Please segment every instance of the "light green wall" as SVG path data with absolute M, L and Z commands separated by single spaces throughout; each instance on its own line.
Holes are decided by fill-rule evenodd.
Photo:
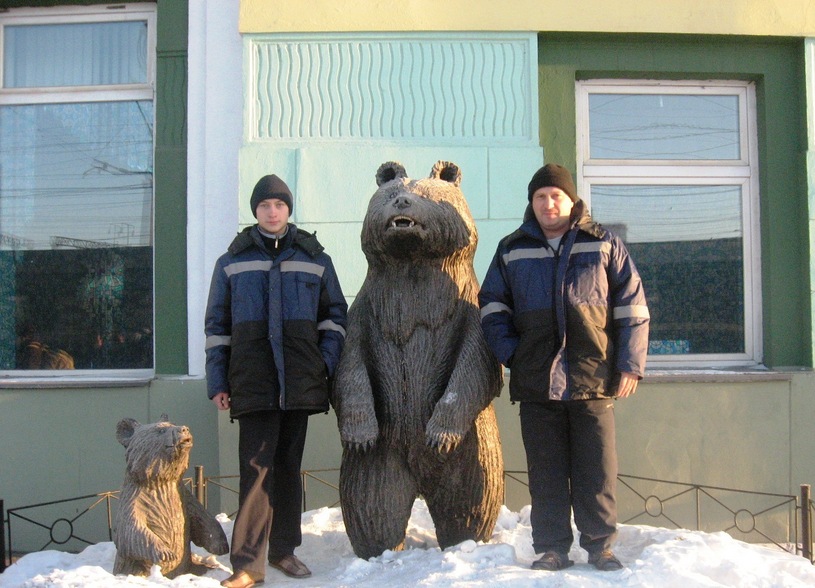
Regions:
M 798 494 L 800 483 L 815 484 L 815 441 L 811 434 L 811 415 L 815 414 L 815 373 L 793 372 L 759 380 L 745 376 L 722 376 L 702 382 L 677 382 L 668 377 L 645 379 L 634 397 L 616 402 L 620 469 L 623 474 L 770 493 Z M 190 466 L 203 465 L 207 476 L 237 476 L 237 423 L 230 423 L 227 413 L 217 412 L 206 399 L 203 380 L 165 378 L 140 387 L 66 390 L 0 389 L 0 429 L 4 445 L 0 457 L 0 494 L 7 508 L 118 489 L 124 472 L 124 450 L 115 439 L 115 424 L 125 416 L 152 423 L 165 411 L 174 422 L 190 426 L 194 440 Z M 305 470 L 338 469 L 342 457 L 334 412 L 311 417 L 303 465 Z M 518 420 L 518 405 L 510 404 L 506 388 L 495 402 L 507 471 L 524 471 L 526 467 Z M 308 509 L 336 503 L 337 491 L 308 478 Z M 232 513 L 236 505 L 235 494 L 210 486 L 210 509 Z M 506 505 L 516 510 L 530 502 L 524 485 L 508 480 Z M 15 549 L 34 548 L 41 536 L 16 528 Z M 620 510 L 624 514 L 642 507 L 642 501 L 621 487 Z M 336 486 L 337 471 L 313 473 Z M 220 480 L 231 489 L 237 489 L 236 478 Z M 645 520 L 643 524 L 668 524 Z
M 210 476 L 218 473 L 219 427 L 215 408 L 206 399 L 206 389 L 202 380 L 168 378 L 154 380 L 143 386 L 116 387 L 33 389 L 0 389 L 0 436 L 2 443 L 0 454 L 0 495 L 7 509 L 43 502 L 63 499 L 119 489 L 124 473 L 124 449 L 115 438 L 116 424 L 124 417 L 134 418 L 142 423 L 156 422 L 163 412 L 175 423 L 189 426 L 194 436 L 191 465 L 203 465 Z M 39 530 L 31 526 L 17 525 L 14 530 L 14 550 L 40 549 L 47 541 Z M 78 514 L 70 504 L 60 516 L 69 518 Z

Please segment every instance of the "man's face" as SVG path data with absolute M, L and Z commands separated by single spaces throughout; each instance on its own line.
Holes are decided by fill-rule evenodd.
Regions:
M 284 201 L 276 198 L 262 200 L 257 206 L 256 213 L 259 227 L 268 233 L 279 234 L 284 230 L 288 222 L 290 213 L 288 207 Z
M 546 237 L 557 237 L 565 233 L 570 225 L 570 216 L 574 203 L 568 195 L 557 187 L 546 186 L 534 191 L 532 198 L 532 205 L 535 216 Z

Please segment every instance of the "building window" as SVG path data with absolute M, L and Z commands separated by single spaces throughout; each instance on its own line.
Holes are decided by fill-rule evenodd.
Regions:
M 660 82 L 621 80 L 590 80 L 577 83 L 578 177 L 594 219 L 614 230 L 625 240 L 642 275 L 652 317 L 649 350 L 649 367 L 755 366 L 762 363 L 761 298 L 758 207 L 759 200 L 754 85 L 747 82 Z
M 153 369 L 153 191 L 155 8 L 143 5 L 10 10 L 0 15 L 0 272 L 0 374 L 8 376 L 56 375 L 53 370 L 73 370 L 71 374 L 99 374 L 100 370 L 139 374 Z

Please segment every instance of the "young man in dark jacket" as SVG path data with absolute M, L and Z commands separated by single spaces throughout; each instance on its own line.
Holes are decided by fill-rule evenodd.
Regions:
M 230 410 L 231 419 L 238 419 L 240 475 L 239 508 L 233 529 L 230 558 L 234 573 L 221 584 L 229 588 L 246 588 L 264 580 L 267 549 L 269 564 L 291 577 L 304 578 L 312 573 L 293 553 L 302 540 L 300 524 L 302 490 L 300 472 L 309 414 L 328 411 L 328 378 L 333 376 L 345 338 L 347 305 L 331 260 L 315 237 L 288 222 L 294 200 L 287 185 L 274 174 L 260 178 L 249 201 L 258 223 L 241 231 L 215 265 L 206 313 L 206 371 L 209 397 L 220 410 Z
M 634 393 L 644 373 L 647 352 L 649 315 L 640 277 L 623 242 L 591 219 L 567 169 L 549 163 L 534 174 L 528 186 L 528 205 L 522 226 L 500 242 L 479 294 L 483 332 L 496 357 L 511 370 L 510 399 L 519 402 L 522 436 L 527 455 L 530 491 L 532 500 L 531 524 L 535 552 L 544 554 L 531 566 L 535 569 L 558 570 L 574 564 L 567 556 L 573 540 L 570 515 L 573 508 L 581 546 L 588 551 L 590 564 L 605 572 L 623 567 L 610 549 L 616 534 L 616 490 L 617 462 L 612 398 L 624 398 Z

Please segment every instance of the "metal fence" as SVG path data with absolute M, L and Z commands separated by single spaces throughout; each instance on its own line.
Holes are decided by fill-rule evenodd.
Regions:
M 618 502 L 627 506 L 620 511 L 620 522 L 624 524 L 649 524 L 709 532 L 724 531 L 739 539 L 774 545 L 791 553 L 799 554 L 813 563 L 812 536 L 813 505 L 809 485 L 801 485 L 801 496 L 765 493 L 619 474 Z M 112 540 L 115 503 L 119 490 L 18 507 L 4 511 L 4 502 L 0 499 L 0 519 L 4 525 L 0 537 L 0 572 L 4 571 L 14 556 L 13 530 L 25 524 L 43 535 L 33 552 L 55 547 L 63 551 L 76 552 L 91 544 Z M 207 506 L 211 488 L 236 496 L 238 476 L 220 476 L 206 477 L 202 466 L 195 466 L 194 477 L 183 479 L 201 503 Z M 303 511 L 308 511 L 311 483 L 338 495 L 338 487 L 326 474 L 337 474 L 339 469 L 302 470 L 303 490 Z M 528 486 L 525 471 L 504 471 L 506 483 Z M 319 506 L 337 507 L 338 499 L 332 505 L 322 502 Z

